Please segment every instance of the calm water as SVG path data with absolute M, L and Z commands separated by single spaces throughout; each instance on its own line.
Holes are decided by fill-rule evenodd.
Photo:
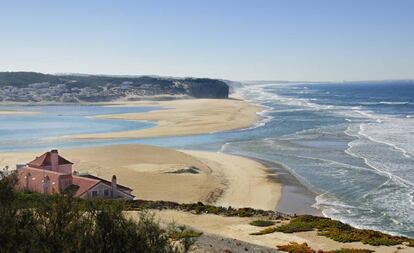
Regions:
M 140 108 L 134 107 L 81 106 L 79 105 L 54 105 L 52 106 L 0 106 L 0 110 L 22 110 L 36 112 L 38 114 L 12 116 L 8 115 L 0 115 L 0 151 L 13 151 L 35 149 L 42 149 L 51 147 L 72 146 L 80 146 L 89 144 L 82 141 L 70 141 L 62 136 L 91 133 L 98 133 L 146 128 L 155 125 L 147 122 L 125 121 L 93 118 L 92 116 L 107 114 L 112 114 L 132 112 L 136 111 L 143 112 L 155 109 L 154 107 L 144 107 Z M 98 144 L 104 141 L 97 141 Z
M 30 116 L 1 117 L 0 136 L 0 150 L 20 150 L 40 146 L 46 148 L 68 146 L 77 146 L 100 145 L 118 143 L 140 143 L 179 148 L 190 148 L 239 154 L 282 163 L 304 184 L 318 194 L 315 206 L 323 211 L 324 215 L 338 219 L 359 227 L 379 229 L 385 231 L 414 237 L 414 83 L 395 82 L 390 83 L 314 84 L 280 84 L 250 85 L 237 90 L 246 99 L 266 107 L 261 114 L 263 119 L 251 128 L 229 132 L 183 137 L 157 138 L 134 140 L 111 140 L 71 142 L 57 138 L 62 135 L 96 132 L 106 132 L 151 127 L 151 124 L 117 120 L 92 119 L 91 115 L 136 111 L 138 108 L 83 106 L 62 106 L 28 107 L 27 110 L 40 110 L 42 114 Z

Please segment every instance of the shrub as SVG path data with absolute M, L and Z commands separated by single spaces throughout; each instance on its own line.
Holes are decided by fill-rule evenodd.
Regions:
M 316 251 L 312 249 L 305 243 L 299 244 L 295 242 L 292 242 L 287 245 L 281 245 L 276 247 L 280 250 L 285 251 L 291 253 L 316 253 Z M 342 249 L 335 250 L 331 251 L 328 251 L 318 250 L 317 253 L 370 253 L 374 252 L 374 251 L 366 249 L 350 249 L 344 248 Z
M 252 217 L 254 213 L 254 210 L 250 208 L 240 208 L 239 210 L 238 208 L 237 215 L 240 217 Z
M 254 226 L 265 227 L 271 226 L 275 224 L 275 222 L 268 220 L 255 220 L 249 223 L 249 224 Z
M 330 251 L 318 251 L 318 253 L 370 253 L 374 252 L 373 250 L 363 249 L 352 249 L 342 248 L 342 249 Z
M 186 239 L 194 236 L 194 233 L 183 230 L 181 236 L 171 237 L 171 231 L 163 231 L 152 215 L 142 212 L 138 222 L 123 216 L 124 202 L 120 201 L 105 201 L 101 200 L 93 201 L 83 200 L 63 195 L 44 195 L 36 193 L 18 193 L 14 191 L 15 180 L 12 176 L 3 178 L 0 183 L 0 252 L 86 252 L 131 252 L 154 253 L 169 253 L 186 252 L 194 241 Z M 185 247 L 178 247 L 181 243 Z
M 306 243 L 299 244 L 295 242 L 292 242 L 287 245 L 283 245 L 277 246 L 278 249 L 282 251 L 285 251 L 291 253 L 315 253 L 315 251 L 310 248 Z
M 250 235 L 261 235 L 273 233 L 277 231 L 277 228 L 275 227 L 270 227 L 266 228 L 262 230 L 258 231 L 260 232 L 251 233 Z
M 355 242 L 359 241 L 363 243 L 376 246 L 381 245 L 391 246 L 392 245 L 397 245 L 409 240 L 408 238 L 393 236 L 376 231 L 363 229 L 357 229 L 350 226 L 339 221 L 332 220 L 324 217 L 318 217 L 307 215 L 299 216 L 293 219 L 288 223 L 280 226 L 276 228 L 276 231 L 287 233 L 310 231 L 317 229 L 319 235 L 325 236 L 339 242 Z

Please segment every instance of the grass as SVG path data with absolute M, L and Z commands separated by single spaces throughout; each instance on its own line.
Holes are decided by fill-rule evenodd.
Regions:
M 374 252 L 374 251 L 366 249 L 349 249 L 345 248 L 331 251 L 324 251 L 320 250 L 316 251 L 309 247 L 307 243 L 303 243 L 301 244 L 294 242 L 292 242 L 287 245 L 281 245 L 276 247 L 280 250 L 285 251 L 291 253 L 370 253 Z
M 251 222 L 248 224 L 255 226 L 262 227 L 266 227 L 271 226 L 275 224 L 275 222 L 268 220 L 255 220 Z
M 302 215 L 304 216 L 299 216 L 293 219 L 288 223 L 280 226 L 275 229 L 279 232 L 289 233 L 318 230 L 318 235 L 325 236 L 339 242 L 360 242 L 375 246 L 384 245 L 389 246 L 401 244 L 404 242 L 410 243 L 411 240 L 405 237 L 393 236 L 376 231 L 363 229 L 357 229 L 350 226 L 339 221 L 332 220 L 328 218 L 311 216 L 309 215 Z
M 291 253 L 315 253 L 315 251 L 313 250 L 305 243 L 300 244 L 295 242 L 292 242 L 287 245 L 283 245 L 277 246 L 278 249 L 282 251 L 285 251 Z
M 344 248 L 342 249 L 330 251 L 318 251 L 318 253 L 370 253 L 374 252 L 373 250 L 363 249 L 352 249 Z
M 267 228 L 266 228 L 262 230 L 258 231 L 260 232 L 251 233 L 250 235 L 263 235 L 273 233 L 277 231 L 277 227 L 269 227 Z

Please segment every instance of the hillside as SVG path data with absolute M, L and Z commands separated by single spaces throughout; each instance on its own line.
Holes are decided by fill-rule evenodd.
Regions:
M 88 102 L 102 102 L 120 99 L 136 100 L 145 97 L 161 95 L 181 95 L 198 98 L 227 98 L 229 93 L 229 88 L 227 84 L 220 80 L 204 78 L 176 78 L 144 76 L 135 77 L 86 75 L 54 75 L 31 72 L 0 72 L 0 102 L 61 102 L 65 103 Z

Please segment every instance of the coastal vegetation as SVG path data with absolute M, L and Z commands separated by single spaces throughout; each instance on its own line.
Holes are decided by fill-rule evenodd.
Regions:
M 126 210 L 132 211 L 135 210 L 156 209 L 158 210 L 169 209 L 190 212 L 196 214 L 210 214 L 221 215 L 231 217 L 258 217 L 263 218 L 265 217 L 270 220 L 280 220 L 289 219 L 291 216 L 287 214 L 280 213 L 280 212 L 250 208 L 237 208 L 216 206 L 202 203 L 203 202 L 191 203 L 184 203 L 180 204 L 175 202 L 167 201 L 157 201 L 143 200 L 135 199 L 137 200 L 126 201 Z
M 338 221 L 323 217 L 319 217 L 308 215 L 302 215 L 294 218 L 288 223 L 275 228 L 275 231 L 286 233 L 300 232 L 317 230 L 319 235 L 328 237 L 336 241 L 345 243 L 350 242 L 360 242 L 375 246 L 383 245 L 390 246 L 405 243 L 412 247 L 413 245 L 413 240 L 405 237 L 389 235 L 378 231 L 363 229 L 358 229 Z
M 273 233 L 277 231 L 277 228 L 275 227 L 270 227 L 263 229 L 257 232 L 252 233 L 249 235 L 263 235 Z
M 182 227 L 177 228 L 173 226 L 164 229 L 154 220 L 154 216 L 147 212 L 141 212 L 138 221 L 124 217 L 124 203 L 120 201 L 89 201 L 77 199 L 69 195 L 45 195 L 34 193 L 15 192 L 14 188 L 17 178 L 13 174 L 6 177 L 0 176 L 0 215 L 0 252 L 132 252 L 155 253 L 173 253 L 186 252 L 194 241 L 200 234 Z
M 301 244 L 294 242 L 292 242 L 287 245 L 280 245 L 276 247 L 281 251 L 285 251 L 289 253 L 370 253 L 374 252 L 374 251 L 366 249 L 349 249 L 345 248 L 336 250 L 329 251 L 325 251 L 321 250 L 316 251 L 309 247 L 307 243 L 303 243 Z
M 253 218 L 249 224 L 254 226 L 265 227 L 260 231 L 250 234 L 258 236 L 275 232 L 292 233 L 307 231 L 317 231 L 318 235 L 327 237 L 339 242 L 360 242 L 371 245 L 395 245 L 404 244 L 412 247 L 414 240 L 404 237 L 388 235 L 377 231 L 357 229 L 341 222 L 322 217 L 317 217 L 309 215 L 291 216 L 279 212 L 262 210 L 250 208 L 237 208 L 208 205 L 201 202 L 186 204 L 164 201 L 133 200 L 127 201 L 97 200 L 93 201 L 71 197 L 70 192 L 60 195 L 47 195 L 31 192 L 16 192 L 13 187 L 17 180 L 11 175 L 0 180 L 0 238 L 0 252 L 54 252 L 58 249 L 69 249 L 60 252 L 92 252 L 105 252 L 109 249 L 117 248 L 121 251 L 156 252 L 186 252 L 202 233 L 183 226 L 173 226 L 163 227 L 154 220 L 154 216 L 148 211 L 153 210 L 174 210 L 192 213 L 196 215 L 209 214 L 231 217 L 249 217 Z M 302 252 L 295 249 L 307 249 L 307 245 L 297 244 L 284 245 L 287 252 Z M 363 250 L 339 249 L 331 253 L 367 253 L 371 251 Z M 137 219 L 127 218 L 124 211 L 137 211 L 141 214 Z M 312 248 L 304 252 L 315 252 Z
M 249 223 L 250 225 L 262 227 L 266 227 L 274 225 L 275 223 L 274 221 L 259 219 L 260 220 L 255 220 Z

